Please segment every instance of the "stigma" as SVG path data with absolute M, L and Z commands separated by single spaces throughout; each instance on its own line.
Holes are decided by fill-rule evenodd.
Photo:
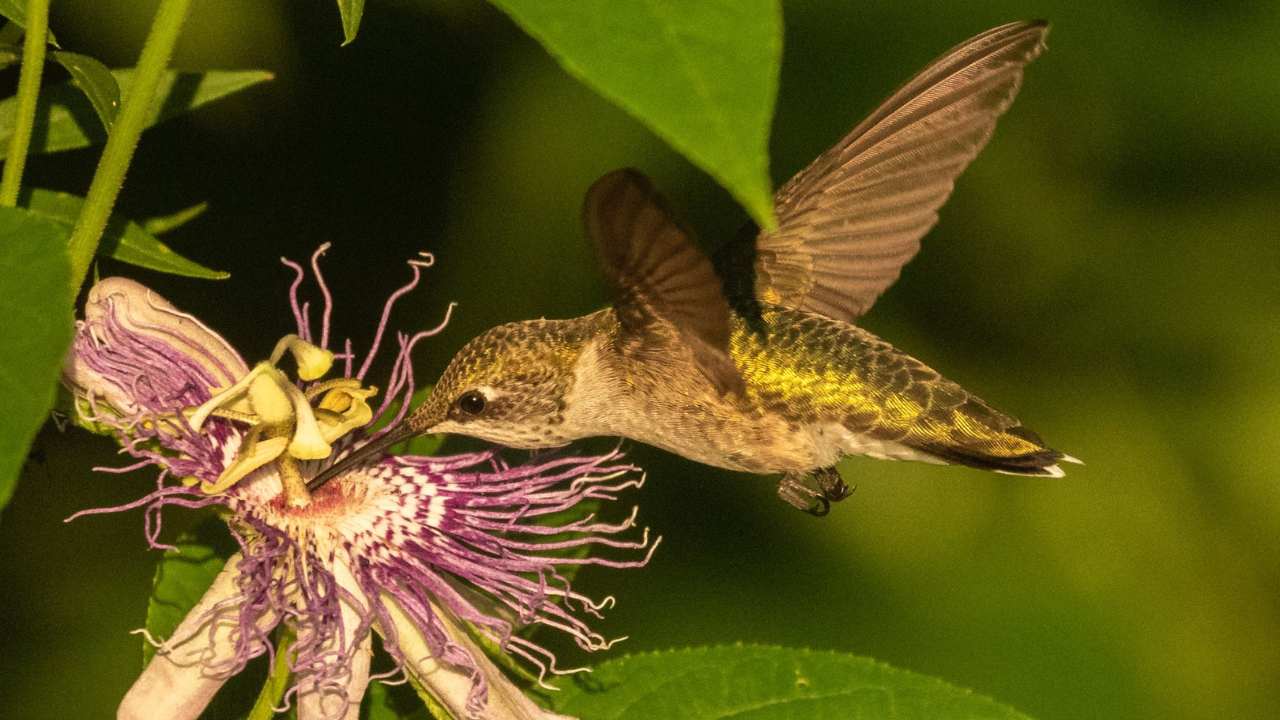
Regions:
M 199 430 L 210 417 L 218 417 L 250 426 L 234 458 L 213 481 L 188 480 L 192 484 L 199 482 L 201 491 L 211 495 L 225 492 L 249 474 L 267 465 L 274 465 L 281 479 L 284 504 L 290 508 L 304 508 L 312 502 L 299 463 L 330 457 L 334 442 L 348 433 L 369 423 L 374 414 L 367 400 L 378 392 L 375 386 L 363 386 L 360 380 L 348 377 L 323 380 L 332 368 L 334 357 L 332 352 L 291 334 L 279 339 L 268 360 L 259 363 L 229 387 L 216 389 L 208 401 L 182 411 L 193 430 Z M 293 356 L 297 380 L 291 378 L 280 365 L 286 354 Z

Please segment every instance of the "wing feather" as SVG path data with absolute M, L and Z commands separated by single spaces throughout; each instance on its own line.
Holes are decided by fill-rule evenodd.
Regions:
M 729 354 L 730 311 L 719 279 L 711 263 L 676 221 L 648 179 L 636 170 L 627 169 L 611 172 L 596 181 L 587 192 L 583 213 L 587 233 L 598 249 L 602 268 L 615 293 L 614 306 L 623 329 L 620 340 L 624 352 L 666 351 L 664 327 L 673 329 L 680 341 L 692 351 L 695 364 L 721 393 L 741 389 L 743 381 Z
M 1024 67 L 1041 53 L 1048 27 L 1044 22 L 1016 22 L 991 29 L 955 47 L 921 71 L 834 146 L 785 184 L 774 197 L 778 228 L 755 238 L 755 295 L 768 302 L 816 312 L 844 321 L 855 321 L 898 278 L 902 268 L 918 251 L 920 238 L 931 229 L 958 176 L 987 143 L 1001 114 L 1008 108 L 1019 88 Z

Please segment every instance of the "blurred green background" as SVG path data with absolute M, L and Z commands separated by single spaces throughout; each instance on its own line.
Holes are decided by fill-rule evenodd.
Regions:
M 637 446 L 651 482 L 631 498 L 665 544 L 644 571 L 586 570 L 582 586 L 620 599 L 601 629 L 632 638 L 612 652 L 743 640 L 854 651 L 979 690 L 1040 718 L 1271 718 L 1280 703 L 1280 321 L 1280 52 L 1280 3 L 1000 2 L 925 4 L 785 1 L 785 53 L 772 147 L 775 182 L 784 181 L 935 55 L 976 32 L 1014 18 L 1052 19 L 1048 53 L 1029 69 L 1023 91 L 986 151 L 964 176 L 921 253 L 863 324 L 1014 414 L 1087 464 L 1060 481 L 1014 478 L 955 468 L 854 459 L 843 467 L 858 492 L 819 521 L 776 501 L 772 479 L 714 471 Z M 408 274 L 401 261 L 425 248 L 439 260 L 395 321 L 402 327 L 435 325 L 448 300 L 461 302 L 451 327 L 422 352 L 418 367 L 426 382 L 470 336 L 500 321 L 585 314 L 607 300 L 577 220 L 581 192 L 600 173 L 627 164 L 649 172 L 710 245 L 730 237 L 745 217 L 724 192 L 627 116 L 567 77 L 535 43 L 481 0 L 370 0 L 359 39 L 344 49 L 333 2 L 198 2 L 174 63 L 186 67 L 268 67 L 278 80 L 145 134 L 119 206 L 135 218 L 209 200 L 211 212 L 168 238 L 185 255 L 233 273 L 225 283 L 182 280 L 104 261 L 102 273 L 124 273 L 150 284 L 224 333 L 252 360 L 291 329 L 284 299 L 290 275 L 277 261 L 333 241 L 328 263 L 338 328 L 367 343 L 377 307 Z M 113 460 L 109 441 L 46 427 L 0 528 L 0 718 L 107 717 L 139 669 L 139 627 L 157 554 L 146 550 L 138 514 L 60 522 L 79 508 L 134 499 L 151 486 L 152 475 L 92 476 L 87 466 Z M 155 3 L 133 0 L 57 0 L 51 23 L 65 47 L 131 66 Z M 32 158 L 27 176 L 37 186 L 84 192 L 98 150 Z M 570 663 L 598 660 L 566 649 Z

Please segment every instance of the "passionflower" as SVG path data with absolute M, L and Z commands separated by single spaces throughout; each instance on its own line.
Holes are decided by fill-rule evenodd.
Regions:
M 659 542 L 635 530 L 636 510 L 617 523 L 598 520 L 590 508 L 642 483 L 643 476 L 616 452 L 595 456 L 561 455 L 511 465 L 494 451 L 446 456 L 389 456 L 310 491 L 306 482 L 333 461 L 395 427 L 407 413 L 414 390 L 412 350 L 445 326 L 397 337 L 385 394 L 366 382 L 397 299 L 417 286 L 431 256 L 409 262 L 413 278 L 388 298 L 368 352 L 359 361 L 349 339 L 337 353 L 330 349 L 331 296 L 318 267 L 324 245 L 310 261 L 323 302 L 318 336 L 298 292 L 307 275 L 301 264 L 282 260 L 296 275 L 288 293 L 297 330 L 281 340 L 266 361 L 250 366 L 220 335 L 144 286 L 125 278 L 103 278 L 92 287 L 63 373 L 82 425 L 113 435 L 136 462 L 107 472 L 125 472 L 154 465 L 159 471 L 156 489 L 134 502 L 72 516 L 144 508 L 147 543 L 161 549 L 162 512 L 168 507 L 219 508 L 240 548 L 198 603 L 168 638 L 150 638 L 158 652 L 121 702 L 121 718 L 196 718 L 225 681 L 257 656 L 278 651 L 271 634 L 283 623 L 294 640 L 283 651 L 292 680 L 283 702 L 296 702 L 299 718 L 355 718 L 370 677 L 372 633 L 377 632 L 396 666 L 389 674 L 409 678 L 456 718 L 556 718 L 528 698 L 482 649 L 482 643 L 522 662 L 543 685 L 549 675 L 581 671 L 559 667 L 553 654 L 521 631 L 539 624 L 567 634 L 588 652 L 608 648 L 612 642 L 590 628 L 585 616 L 598 616 L 614 599 L 594 600 L 573 589 L 564 569 L 585 564 L 627 568 L 644 566 Z

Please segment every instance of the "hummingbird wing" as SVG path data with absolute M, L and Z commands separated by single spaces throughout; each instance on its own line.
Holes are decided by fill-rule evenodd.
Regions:
M 956 46 L 918 73 L 846 136 L 784 185 L 774 197 L 778 229 L 757 235 L 755 251 L 755 296 L 765 302 L 811 311 L 850 323 L 863 314 L 898 277 L 901 269 L 918 252 L 920 239 L 938 221 L 937 211 L 951 193 L 956 178 L 988 142 L 998 117 L 1009 107 L 1020 85 L 1024 66 L 1040 54 L 1048 27 L 1045 22 L 1016 22 L 993 28 Z
M 663 326 L 674 329 L 679 339 L 692 350 L 696 365 L 721 393 L 743 388 L 743 381 L 729 354 L 730 312 L 714 268 L 686 231 L 676 223 L 664 200 L 645 176 L 634 169 L 621 169 L 603 176 L 588 189 L 582 214 L 587 233 L 597 247 L 603 270 L 615 293 L 614 305 L 622 328 L 620 350 L 630 353 L 667 352 L 670 333 L 663 332 Z

